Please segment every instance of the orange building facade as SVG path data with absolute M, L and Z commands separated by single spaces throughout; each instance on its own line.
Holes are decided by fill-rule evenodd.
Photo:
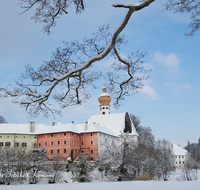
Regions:
M 96 158 L 98 154 L 98 134 L 97 132 L 85 133 L 77 134 L 79 133 L 67 132 L 56 132 L 58 133 L 38 134 L 38 148 L 40 148 L 44 147 L 47 151 L 47 157 L 51 160 L 55 159 L 55 158 L 59 157 L 63 159 L 67 159 L 71 154 L 73 150 L 73 160 L 75 160 L 79 154 L 80 153 L 86 153 L 88 156 L 88 160 L 96 160 Z

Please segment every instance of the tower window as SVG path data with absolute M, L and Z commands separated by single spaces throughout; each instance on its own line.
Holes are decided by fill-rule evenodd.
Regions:
M 104 112 L 101 114 L 105 114 L 105 112 Z
M 105 109 L 105 107 L 102 108 Z
M 108 107 L 105 108 L 108 109 Z

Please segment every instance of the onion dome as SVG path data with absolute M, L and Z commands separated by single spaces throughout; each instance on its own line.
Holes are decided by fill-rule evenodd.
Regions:
M 105 86 L 102 88 L 103 92 L 98 98 L 98 100 L 100 104 L 100 106 L 105 106 L 103 105 L 107 106 L 110 106 L 111 99 L 110 95 L 106 92 L 107 88 Z

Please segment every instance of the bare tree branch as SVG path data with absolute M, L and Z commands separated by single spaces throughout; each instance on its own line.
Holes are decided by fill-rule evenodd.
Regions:
M 200 1 L 198 0 L 168 0 L 168 1 L 165 5 L 166 10 L 171 10 L 175 13 L 187 13 L 191 15 L 190 17 L 191 21 L 189 25 L 190 28 L 191 26 L 191 30 L 189 34 L 187 34 L 185 35 L 193 36 L 196 31 L 200 28 Z
M 114 69 L 114 73 L 110 72 L 106 75 L 110 84 L 108 88 L 116 101 L 115 104 L 116 107 L 120 106 L 124 96 L 135 94 L 142 86 L 142 81 L 147 79 L 146 71 L 142 66 L 143 61 L 142 60 L 145 54 L 138 51 L 133 53 L 125 59 L 121 56 L 117 49 L 117 48 L 126 43 L 123 37 L 119 36 L 127 24 L 133 12 L 144 8 L 153 2 L 155 0 L 144 0 L 136 5 L 112 5 L 115 7 L 129 8 L 123 20 L 113 33 L 111 36 L 108 25 L 106 25 L 99 27 L 99 31 L 90 38 L 85 38 L 81 44 L 79 41 L 69 42 L 64 42 L 64 48 L 57 48 L 53 54 L 50 61 L 43 62 L 43 64 L 36 70 L 30 65 L 26 65 L 26 71 L 17 83 L 18 88 L 11 89 L 9 86 L 0 88 L 0 94 L 4 97 L 14 97 L 14 103 L 20 103 L 20 105 L 25 107 L 33 115 L 38 115 L 41 111 L 46 117 L 50 111 L 53 114 L 58 114 L 61 112 L 56 109 L 51 109 L 49 102 L 51 96 L 60 106 L 62 108 L 69 106 L 80 104 L 91 98 L 86 89 L 88 85 L 92 85 L 95 89 L 94 81 L 98 79 L 102 76 L 102 73 L 98 71 L 93 71 L 92 66 L 95 62 L 102 60 L 110 54 L 118 61 L 112 64 L 112 69 Z M 47 7 L 53 9 L 47 14 L 51 14 L 53 20 L 55 19 L 62 9 L 67 7 L 67 3 L 72 2 L 66 0 L 54 0 L 50 1 L 44 0 L 37 1 L 27 0 L 21 0 L 24 2 L 29 2 L 27 9 L 29 9 L 38 2 L 41 6 L 36 13 L 36 19 L 40 19 L 47 16 L 44 12 Z M 83 1 L 76 0 L 72 1 L 76 3 L 84 9 Z

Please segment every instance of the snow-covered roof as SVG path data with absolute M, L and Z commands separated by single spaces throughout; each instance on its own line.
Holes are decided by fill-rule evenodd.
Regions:
M 97 124 L 88 123 L 87 126 L 87 130 L 85 130 L 85 124 L 79 124 L 78 126 L 83 129 L 79 132 L 82 133 L 97 132 L 106 133 L 104 134 L 109 134 L 109 135 L 118 137 L 118 135 L 116 135 L 113 131 L 109 129 L 104 127 Z
M 126 112 L 122 113 L 109 114 L 99 115 L 94 115 L 89 118 L 88 123 L 90 124 L 94 124 L 94 123 L 100 126 L 102 126 L 110 130 L 117 135 L 120 135 L 122 131 L 123 132 L 124 132 L 125 126 L 125 118 L 127 114 Z M 138 135 L 133 124 L 131 120 L 130 119 L 132 129 L 132 133 L 130 134 L 137 135 Z
M 96 124 L 87 124 L 87 129 L 85 128 L 85 124 L 72 124 L 74 123 L 66 124 L 61 124 L 59 121 L 58 124 L 53 126 L 41 124 L 35 124 L 34 130 L 33 134 L 31 131 L 30 133 L 30 124 L 0 124 L 0 133 L 3 134 L 31 134 L 29 135 L 45 134 L 50 133 L 67 132 L 71 131 L 69 132 L 79 133 L 96 132 L 100 132 L 114 136 L 116 136 L 116 134 L 112 131 L 104 127 L 100 126 Z
M 50 133 L 67 132 L 81 133 L 92 132 L 99 132 L 107 134 L 114 136 L 119 136 L 124 130 L 129 131 L 134 135 L 138 135 L 130 118 L 128 114 L 129 113 L 119 113 L 115 114 L 95 115 L 94 115 L 90 117 L 89 121 L 88 119 L 87 127 L 85 127 L 85 124 L 76 124 L 72 123 L 66 124 L 62 124 L 59 122 L 55 125 L 54 126 L 42 124 L 34 124 L 34 133 L 30 132 L 30 124 L 0 124 L 0 133 L 3 134 L 31 134 L 33 135 Z
M 176 155 L 182 155 L 180 156 L 184 155 L 187 155 L 187 150 L 184 149 L 177 145 L 173 143 L 172 144 L 173 154 Z
M 0 133 L 3 134 L 11 134 L 9 133 L 16 134 L 37 134 L 35 133 L 31 133 L 30 130 L 30 124 L 10 124 L 4 123 L 6 124 L 0 124 Z M 42 128 L 46 125 L 42 124 L 38 124 L 34 126 L 38 128 Z

